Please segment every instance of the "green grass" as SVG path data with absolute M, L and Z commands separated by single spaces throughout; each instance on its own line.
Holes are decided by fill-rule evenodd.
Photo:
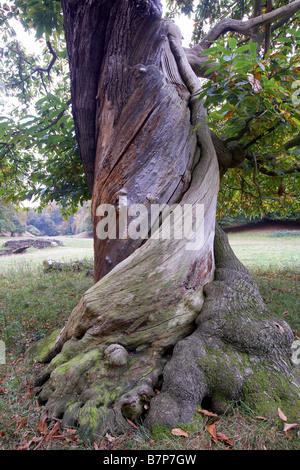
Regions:
M 93 279 L 84 272 L 58 272 L 44 273 L 43 268 L 30 269 L 22 266 L 18 272 L 12 271 L 0 276 L 0 323 L 1 339 L 5 341 L 7 349 L 14 357 L 25 350 L 26 345 L 43 337 L 57 327 L 62 327 L 70 313 L 78 302 L 81 296 L 93 283 Z
M 279 231 L 266 232 L 257 231 L 242 233 L 229 234 L 229 240 L 232 247 L 237 256 L 248 268 L 259 287 L 262 296 L 271 313 L 276 317 L 280 317 L 285 319 L 296 333 L 300 335 L 300 319 L 299 290 L 300 268 L 300 231 Z
M 275 231 L 252 231 L 254 232 L 236 233 L 229 233 L 229 239 L 232 247 L 237 256 L 248 268 L 269 269 L 285 269 L 289 268 L 293 270 L 299 268 L 300 260 L 300 238 L 299 231 L 297 236 L 293 235 L 293 232 L 287 232 L 287 235 L 278 237 L 274 236 Z
M 100 437 L 93 443 L 78 436 L 75 430 L 64 430 L 60 427 L 54 434 L 55 426 L 61 425 L 59 421 L 47 423 L 47 429 L 42 432 L 41 421 L 44 415 L 44 409 L 38 406 L 34 393 L 34 381 L 40 373 L 43 366 L 28 363 L 25 352 L 38 339 L 63 326 L 70 313 L 77 303 L 82 293 L 92 285 L 93 281 L 85 272 L 43 272 L 42 259 L 70 260 L 92 257 L 92 240 L 88 239 L 64 238 L 65 246 L 52 248 L 48 250 L 34 251 L 23 255 L 0 258 L 0 339 L 5 341 L 7 349 L 7 364 L 0 366 L 0 450 L 29 448 L 46 450 L 61 449 L 156 450 L 206 450 L 211 449 L 222 450 L 229 447 L 235 450 L 300 450 L 300 440 L 297 434 L 298 429 L 291 431 L 291 438 L 287 437 L 283 431 L 282 422 L 260 420 L 241 402 L 239 406 L 229 403 L 228 413 L 218 418 L 217 431 L 225 434 L 234 443 L 231 447 L 222 442 L 214 443 L 206 428 L 210 418 L 200 416 L 196 424 L 183 426 L 188 433 L 188 437 L 177 437 L 168 432 L 163 433 L 159 438 L 151 436 L 143 426 L 138 426 L 122 436 L 112 436 Z M 299 258 L 300 236 L 281 235 L 277 237 L 270 232 L 252 232 L 239 234 L 230 234 L 229 239 L 236 254 L 249 269 L 259 286 L 262 295 L 269 309 L 275 317 L 282 317 L 290 324 L 295 333 L 300 339 L 299 304 Z

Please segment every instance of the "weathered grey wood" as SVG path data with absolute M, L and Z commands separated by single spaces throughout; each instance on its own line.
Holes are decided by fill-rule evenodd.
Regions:
M 180 420 L 191 420 L 198 400 L 209 398 L 213 407 L 223 411 L 227 400 L 242 399 L 250 389 L 248 396 L 251 405 L 255 402 L 254 383 L 264 398 L 266 384 L 273 383 L 270 413 L 274 412 L 274 403 L 280 399 L 289 409 L 292 416 L 299 408 L 299 392 L 288 364 L 292 333 L 287 325 L 273 320 L 267 311 L 249 274 L 233 255 L 227 242 L 220 233 L 215 240 L 215 218 L 220 169 L 211 133 L 205 122 L 206 116 L 203 104 L 193 96 L 200 84 L 181 45 L 181 34 L 172 23 L 161 19 L 159 0 L 80 1 L 62 0 L 71 71 L 73 108 L 78 138 L 93 191 L 93 215 L 95 247 L 95 285 L 84 294 L 62 330 L 50 340 L 41 344 L 38 358 L 48 363 L 39 382 L 39 400 L 45 405 L 49 416 L 63 419 L 63 426 L 77 425 L 93 435 L 124 430 L 128 424 L 125 418 L 136 419 L 144 414 L 144 405 L 150 402 L 149 425 L 162 424 L 172 426 Z M 126 195 L 130 204 L 173 203 L 204 205 L 204 238 L 196 250 L 188 249 L 187 239 L 110 240 L 97 240 L 97 207 L 105 202 L 118 207 L 120 195 Z M 162 377 L 164 381 L 162 393 L 154 398 L 154 387 L 161 387 Z M 232 162 L 233 156 L 224 151 L 223 161 Z M 261 338 L 261 328 L 267 328 L 269 334 Z M 174 355 L 169 363 L 167 357 L 175 345 Z M 93 26 L 90 34 L 86 29 L 89 20 Z M 159 229 L 160 233 L 166 230 L 166 220 Z M 202 220 L 197 226 L 197 233 L 201 232 Z M 281 387 L 283 377 L 289 387 Z M 276 353 L 276 362 L 271 355 L 272 351 Z M 81 65 L 80 54 L 85 54 Z

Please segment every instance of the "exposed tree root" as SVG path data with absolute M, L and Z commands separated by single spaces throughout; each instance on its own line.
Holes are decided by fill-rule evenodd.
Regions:
M 275 417 L 279 406 L 290 419 L 299 419 L 300 402 L 299 385 L 293 375 L 290 359 L 293 336 L 291 329 L 283 320 L 274 319 L 267 310 L 252 278 L 230 249 L 226 235 L 218 228 L 215 242 L 216 270 L 215 279 L 204 286 L 205 302 L 200 291 L 196 290 L 169 306 L 170 311 L 181 312 L 170 320 L 150 328 L 131 319 L 112 319 L 108 328 L 108 317 L 101 326 L 98 315 L 94 327 L 90 316 L 90 324 L 83 336 L 70 320 L 68 325 L 70 338 L 62 331 L 56 340 L 56 349 L 48 345 L 49 358 L 60 349 L 45 370 L 45 375 L 40 382 L 39 401 L 46 406 L 49 417 L 63 418 L 63 425 L 78 425 L 83 431 L 98 435 L 107 432 L 123 432 L 128 426 L 126 419 L 137 420 L 146 416 L 146 424 L 150 427 L 160 424 L 172 427 L 179 423 L 192 421 L 199 405 L 203 403 L 215 412 L 224 413 L 231 401 L 243 401 L 260 415 Z M 79 326 L 81 320 L 85 324 L 84 314 L 78 321 L 78 309 L 92 311 L 92 306 L 88 307 L 91 298 L 88 293 L 75 312 Z M 162 387 L 161 392 L 157 395 L 154 390 Z M 124 328 L 120 332 L 120 325 L 123 321 Z M 174 351 L 170 350 L 175 345 Z

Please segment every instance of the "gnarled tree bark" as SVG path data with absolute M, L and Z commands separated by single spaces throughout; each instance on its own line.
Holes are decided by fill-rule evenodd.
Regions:
M 293 378 L 290 360 L 292 333 L 287 324 L 270 316 L 249 273 L 234 256 L 226 239 L 217 228 L 215 237 L 215 217 L 220 167 L 233 159 L 223 150 L 219 166 L 213 138 L 206 124 L 203 104 L 194 96 L 199 87 L 199 82 L 181 45 L 181 34 L 170 21 L 161 20 L 160 1 L 80 1 L 63 0 L 66 35 L 70 60 L 73 107 L 78 139 L 93 193 L 93 212 L 95 243 L 95 285 L 85 293 L 64 327 L 54 339 L 46 342 L 40 356 L 47 365 L 39 382 L 39 399 L 46 407 L 50 417 L 62 418 L 65 425 L 77 425 L 95 435 L 111 430 L 120 432 L 128 426 L 126 418 L 137 419 L 145 414 L 144 404 L 151 405 L 146 421 L 150 427 L 159 424 L 173 425 L 193 418 L 198 403 L 209 400 L 212 410 L 224 411 L 228 400 L 248 400 L 251 405 L 270 413 L 281 403 L 288 404 L 289 413 L 294 416 L 299 410 L 299 386 Z M 196 232 L 193 242 L 183 237 L 150 237 L 146 239 L 97 239 L 98 205 L 109 204 L 121 211 L 121 196 L 126 196 L 129 204 L 178 204 L 204 207 L 204 220 L 195 218 Z M 155 234 L 163 235 L 169 226 L 166 219 Z M 157 397 L 153 391 L 163 383 L 162 392 Z M 84 26 L 88 19 L 94 27 L 87 31 Z M 84 100 L 80 93 L 85 86 Z M 174 217 L 172 227 L 179 221 Z

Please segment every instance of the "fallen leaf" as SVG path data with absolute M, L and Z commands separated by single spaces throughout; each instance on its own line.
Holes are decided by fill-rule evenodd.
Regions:
M 72 437 L 65 437 L 66 442 L 71 443 L 72 443 L 73 447 L 77 447 L 77 445 L 73 445 L 77 442 L 79 442 L 79 438 L 78 435 L 76 435 Z
M 171 434 L 175 436 L 178 436 L 189 437 L 188 433 L 185 431 L 179 428 L 175 428 L 171 430 Z
M 212 438 L 215 443 L 219 442 L 218 441 L 217 433 L 215 427 L 218 422 L 210 424 L 208 424 L 206 426 L 207 431 L 208 431 Z
M 113 442 L 115 439 L 116 438 L 112 436 L 107 433 L 106 433 L 105 437 L 109 442 Z
M 224 434 L 220 432 L 217 432 L 216 435 L 218 440 L 220 440 L 224 442 L 230 446 L 233 446 L 234 442 L 230 439 Z
M 132 421 L 127 418 L 127 422 L 133 427 L 137 429 L 137 427 Z
M 276 322 L 274 322 L 275 324 L 280 330 L 281 331 L 284 333 L 285 331 L 283 327 L 279 324 Z
M 218 415 L 216 414 L 203 409 L 198 409 L 198 412 L 206 416 L 214 417 L 218 417 Z
M 53 428 L 46 437 L 45 442 L 49 442 L 53 439 L 55 439 L 59 437 L 61 437 L 60 430 L 59 431 L 60 424 L 58 420 L 53 427 Z
M 66 429 L 67 433 L 70 434 L 76 434 L 77 432 L 77 430 L 75 429 Z
M 17 427 L 15 431 L 14 432 L 15 436 L 18 432 L 18 431 L 22 429 L 25 425 L 27 421 L 27 417 L 24 418 L 18 421 Z
M 284 428 L 283 430 L 288 438 L 291 439 L 292 439 L 292 437 L 290 433 L 290 429 L 292 429 L 297 427 L 300 425 L 297 423 L 290 424 L 286 423 L 284 424 Z
M 267 418 L 262 416 L 257 416 L 256 419 L 262 420 L 266 420 L 267 422 Z
M 45 413 L 40 422 L 37 426 L 37 429 L 41 434 L 46 435 L 48 431 L 48 427 L 46 422 L 47 418 L 47 414 Z
M 41 441 L 44 438 L 42 437 L 33 437 L 35 438 L 31 439 L 28 443 L 17 448 L 17 450 L 28 450 L 32 444 L 34 444 Z
M 278 414 L 281 420 L 286 421 L 287 421 L 287 418 L 284 414 L 280 408 L 278 408 Z
M 34 447 L 34 451 L 37 447 L 39 447 L 42 442 L 44 438 L 42 437 L 36 437 L 34 438 L 30 441 L 30 445 L 34 443 L 39 443 L 39 444 L 35 449 Z

